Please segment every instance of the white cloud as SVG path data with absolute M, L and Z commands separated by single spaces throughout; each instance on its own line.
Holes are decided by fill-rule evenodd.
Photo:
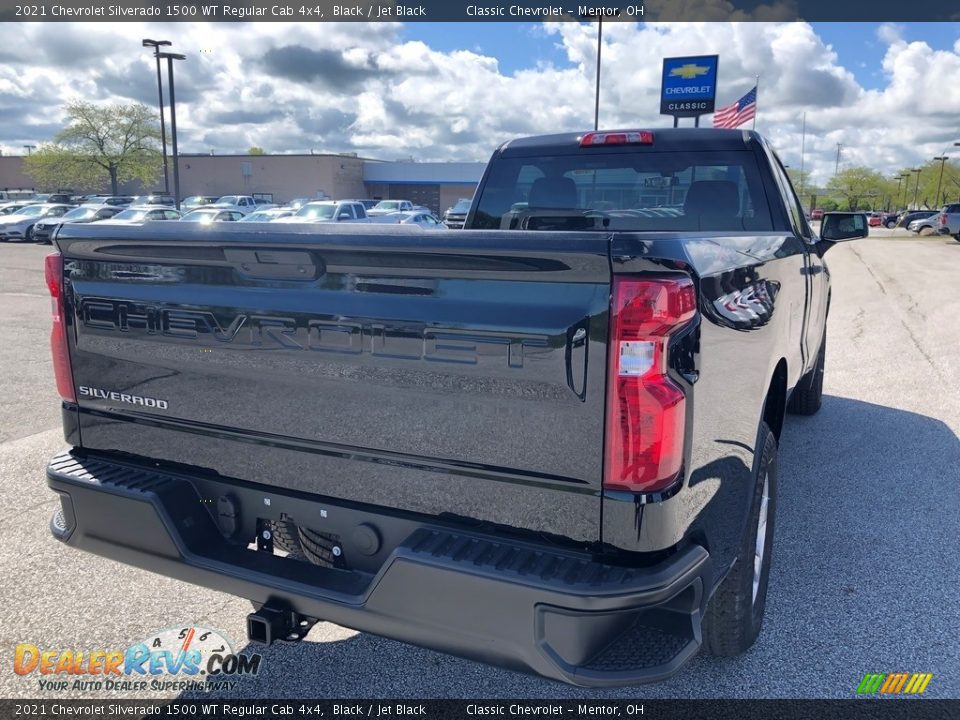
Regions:
M 531 27 L 531 36 L 554 38 L 567 62 L 553 65 L 531 57 L 529 67 L 506 74 L 497 59 L 479 50 L 467 26 L 451 26 L 451 33 L 463 33 L 463 49 L 443 53 L 417 41 L 403 41 L 400 26 L 391 24 L 177 24 L 173 25 L 99 24 L 7 24 L 0 26 L 0 145 L 8 153 L 47 139 L 64 121 L 60 107 L 67 97 L 84 97 L 100 101 L 156 103 L 155 67 L 140 37 L 170 37 L 189 60 L 176 66 L 180 147 L 185 152 L 238 152 L 257 144 L 272 152 L 353 151 L 376 158 L 485 159 L 500 142 L 519 135 L 588 129 L 592 126 L 596 41 L 595 24 L 558 23 Z M 602 126 L 659 127 L 671 122 L 658 114 L 661 60 L 665 55 L 720 54 L 719 104 L 729 103 L 748 90 L 760 75 L 758 130 L 769 136 L 788 164 L 799 166 L 801 114 L 807 113 L 806 165 L 821 183 L 832 173 L 837 141 L 844 144 L 844 162 L 868 164 L 887 172 L 928 159 L 960 137 L 960 87 L 946 79 L 960 77 L 960 41 L 950 50 L 935 50 L 923 42 L 905 43 L 899 26 L 883 25 L 875 35 L 886 47 L 880 89 L 864 89 L 810 25 L 803 23 L 610 23 L 604 25 L 601 107 Z M 870 36 L 851 26 L 854 42 L 876 41 Z M 772 17 L 782 5 L 773 3 L 763 11 Z

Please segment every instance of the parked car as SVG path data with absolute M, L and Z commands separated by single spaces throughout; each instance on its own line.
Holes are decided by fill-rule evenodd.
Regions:
M 8 215 L 16 212 L 21 209 L 30 205 L 41 204 L 31 200 L 29 201 L 13 201 L 0 205 L 0 216 Z
M 414 225 L 426 230 L 445 230 L 449 229 L 447 225 L 440 221 L 436 216 L 429 212 L 417 211 L 393 213 L 380 217 L 387 218 L 396 218 L 396 223 L 402 225 Z
M 869 227 L 881 227 L 883 220 L 882 214 L 878 212 L 870 212 L 866 214 Z
M 951 235 L 960 243 L 960 203 L 946 205 L 938 215 L 938 220 L 937 233 L 945 235 Z
M 304 205 L 310 202 L 317 201 L 318 198 L 299 197 L 301 198 L 294 198 L 284 206 L 296 211 L 299 210 Z
M 31 189 L 22 189 L 8 188 L 0 191 L 0 205 L 10 202 L 19 201 L 32 201 L 37 202 L 35 199 L 35 191 Z
M 148 195 L 136 196 L 132 199 L 130 205 L 144 206 L 145 205 L 162 205 L 172 207 L 176 205 L 176 201 L 171 195 L 164 193 L 153 193 Z
M 786 412 L 813 416 L 821 406 L 831 279 L 824 257 L 833 245 L 869 233 L 863 213 L 826 213 L 818 236 L 796 211 L 799 202 L 772 147 L 755 131 L 682 128 L 610 133 L 567 133 L 503 143 L 487 166 L 464 231 L 393 234 L 379 242 L 355 242 L 355 234 L 333 226 L 304 239 L 273 224 L 259 234 L 228 226 L 216 234 L 162 224 L 127 229 L 64 226 L 46 263 L 47 285 L 54 302 L 53 365 L 69 449 L 50 460 L 45 477 L 58 506 L 48 526 L 66 554 L 81 550 L 254 601 L 245 623 L 249 640 L 266 644 L 305 636 L 317 619 L 577 685 L 604 687 L 664 680 L 701 652 L 730 657 L 747 651 L 760 635 L 767 601 L 784 603 L 778 612 L 835 591 L 830 576 L 813 588 L 790 581 L 790 562 L 780 568 L 781 585 L 767 595 L 777 519 L 779 445 L 791 461 L 817 464 L 816 436 L 830 428 L 786 427 Z M 681 214 L 647 213 L 635 177 L 683 178 Z M 818 501 L 796 486 L 781 497 L 810 523 L 818 522 Z M 71 556 L 64 565 L 99 569 L 92 559 Z M 744 663 L 719 660 L 713 665 L 735 676 Z M 150 272 L 118 272 L 116 252 L 122 244 L 124 265 Z M 810 637 L 829 643 L 832 629 L 824 623 Z M 196 351 L 216 347 L 213 362 L 202 362 Z M 515 226 L 540 233 L 534 237 L 500 231 Z M 616 189 L 591 185 L 598 172 Z M 527 209 L 511 211 L 516 197 L 527 197 Z M 623 207 L 596 209 L 614 196 Z M 324 673 L 348 672 L 334 663 Z
M 235 222 L 243 219 L 244 213 L 236 209 L 223 208 L 218 206 L 205 206 L 189 212 L 183 215 L 180 219 L 181 222 L 190 222 L 207 224 L 217 222 Z
M 122 208 L 114 205 L 85 205 L 71 209 L 59 218 L 48 218 L 38 221 L 34 226 L 33 237 L 36 242 L 49 242 L 57 228 L 66 223 L 84 223 L 95 222 L 111 218 L 120 212 Z
M 410 212 L 416 210 L 425 210 L 429 211 L 429 209 L 414 205 L 410 200 L 380 200 L 374 207 L 369 210 L 368 215 L 373 216 L 397 212 Z
M 134 197 L 132 196 L 93 195 L 84 197 L 81 204 L 86 205 L 90 205 L 94 204 L 116 206 L 122 208 L 132 204 Z
M 97 224 L 140 224 L 148 221 L 163 220 L 179 220 L 182 214 L 174 208 L 170 207 L 150 205 L 137 205 L 125 209 L 108 219 L 100 221 Z
M 811 210 L 810 214 L 811 220 L 821 221 L 824 215 L 824 210 L 820 208 L 816 208 Z
M 299 223 L 340 222 L 363 223 L 369 222 L 364 206 L 358 202 L 336 201 L 325 201 L 310 202 L 304 205 L 293 215 L 277 219 L 276 222 L 283 223 Z
M 60 203 L 44 203 L 26 206 L 13 213 L 0 217 L 0 240 L 12 242 L 21 241 L 31 241 L 33 237 L 33 227 L 39 221 L 46 218 L 59 218 L 74 207 L 74 206 Z
M 939 225 L 939 213 L 934 211 L 922 217 L 911 221 L 907 226 L 908 230 L 922 236 L 930 235 L 936 233 Z
M 184 212 L 204 206 L 213 204 L 217 202 L 218 198 L 217 196 L 212 196 L 196 195 L 185 198 L 181 203 L 181 207 Z
M 219 198 L 209 206 L 212 207 L 237 211 L 244 215 L 258 209 L 258 203 L 252 196 L 242 195 L 226 195 Z
M 904 211 L 898 216 L 897 226 L 901 227 L 908 228 L 911 223 L 917 220 L 921 220 L 936 214 L 936 211 L 930 210 L 925 210 L 921 211 Z
M 293 215 L 294 211 L 290 208 L 269 208 L 255 211 L 241 218 L 240 222 L 268 222 Z
M 348 198 L 341 201 L 344 202 L 348 202 L 359 203 L 363 205 L 366 211 L 368 212 L 378 204 L 379 200 L 369 199 L 352 199 Z
M 881 215 L 881 225 L 888 229 L 892 229 L 896 227 L 900 213 L 898 212 L 883 212 Z
M 463 226 L 470 208 L 471 202 L 470 198 L 460 198 L 454 205 L 446 210 L 443 217 L 443 221 L 446 226 L 453 229 L 461 229 Z

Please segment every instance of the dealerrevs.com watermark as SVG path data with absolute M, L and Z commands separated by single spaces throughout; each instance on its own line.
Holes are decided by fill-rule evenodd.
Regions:
M 202 627 L 182 627 L 159 631 L 124 649 L 67 649 L 43 648 L 31 643 L 20 643 L 15 646 L 13 670 L 17 675 L 36 678 L 40 692 L 125 692 L 150 691 L 173 692 L 196 691 L 228 691 L 234 689 L 237 676 L 256 676 L 261 670 L 262 656 L 258 654 L 236 654 L 222 632 Z

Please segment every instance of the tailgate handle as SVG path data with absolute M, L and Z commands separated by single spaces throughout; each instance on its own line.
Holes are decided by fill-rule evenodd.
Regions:
M 309 251 L 228 249 L 223 250 L 226 260 L 231 263 L 240 275 L 255 279 L 279 279 L 313 281 L 325 272 L 322 262 Z
M 568 386 L 582 402 L 586 400 L 586 387 L 588 364 L 588 347 L 590 319 L 585 318 L 567 330 L 565 359 L 566 369 L 566 377 Z

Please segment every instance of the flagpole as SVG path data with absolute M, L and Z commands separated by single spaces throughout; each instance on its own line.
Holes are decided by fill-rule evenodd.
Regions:
M 758 112 L 759 108 L 759 75 L 755 76 L 756 84 L 755 82 L 756 94 L 756 106 L 752 123 L 752 129 L 756 130 L 755 129 L 756 125 L 756 116 Z

